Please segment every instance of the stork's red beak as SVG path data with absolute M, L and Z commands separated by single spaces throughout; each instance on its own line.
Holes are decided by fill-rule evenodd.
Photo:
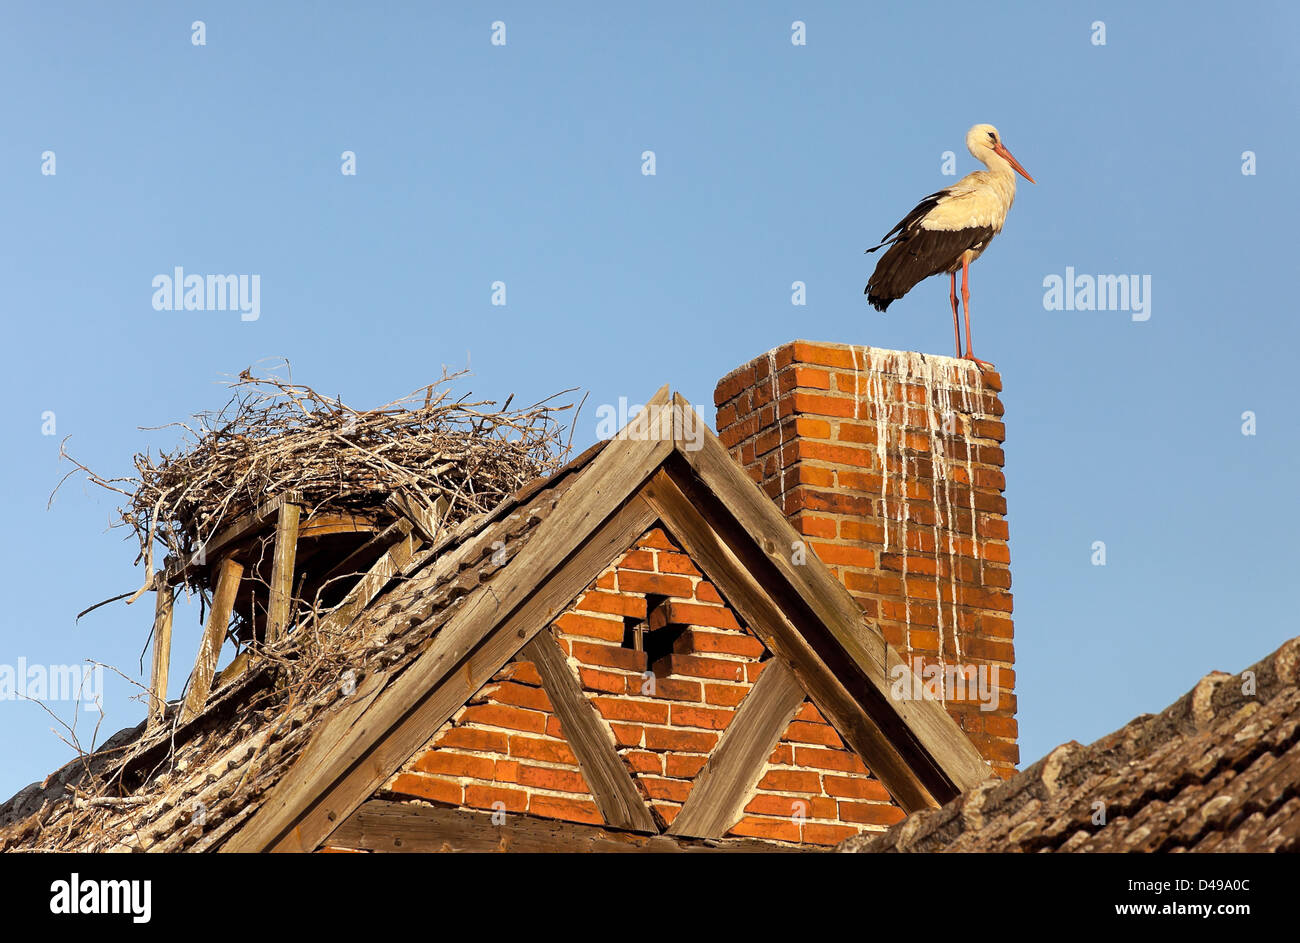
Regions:
M 1011 167 L 1027 180 L 1032 183 L 1037 183 L 1034 180 L 1007 149 L 1003 146 L 1001 142 L 997 142 L 994 146 L 994 151 L 1011 165 Z

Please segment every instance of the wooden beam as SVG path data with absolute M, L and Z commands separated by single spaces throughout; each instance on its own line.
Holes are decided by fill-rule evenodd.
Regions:
M 331 629 L 342 629 L 348 625 L 374 600 L 393 577 L 399 575 L 411 560 L 420 544 L 413 534 L 408 534 L 388 549 L 349 591 L 342 601 L 323 618 L 321 626 Z
M 291 615 L 293 584 L 301 510 L 298 505 L 286 502 L 279 507 L 276 528 L 272 572 L 269 589 L 265 639 L 267 645 L 274 645 L 287 631 Z
M 542 680 L 544 689 L 561 723 L 564 734 L 578 761 L 580 768 L 607 825 L 616 828 L 658 833 L 658 828 L 625 763 L 616 751 L 612 733 L 589 698 L 583 693 L 578 676 L 550 631 L 541 631 L 522 649 L 522 655 L 534 664 Z
M 229 626 L 234 603 L 244 568 L 232 557 L 225 557 L 218 566 L 218 578 L 206 624 L 189 682 L 189 686 L 180 717 L 180 723 L 185 723 L 202 711 L 210 690 L 217 663 Z
M 432 545 L 438 540 L 441 518 L 446 512 L 449 506 L 447 499 L 439 495 L 432 510 L 406 493 L 398 491 L 390 495 L 386 503 L 393 512 L 400 515 L 411 523 L 426 543 Z
M 205 542 L 184 561 L 174 560 L 166 567 L 164 580 L 171 585 L 179 584 L 193 569 L 207 565 L 208 560 L 215 559 L 229 546 L 245 538 L 264 527 L 284 503 L 299 503 L 301 497 L 295 492 L 287 492 L 266 502 L 238 519 L 211 539 Z
M 730 839 L 719 841 L 699 841 L 660 834 L 647 835 L 518 814 L 507 814 L 503 824 L 495 825 L 492 814 L 381 800 L 369 800 L 347 817 L 329 837 L 330 846 L 379 852 L 416 853 L 478 853 L 489 852 L 540 853 L 805 853 L 822 849 L 750 839 Z
M 551 623 L 593 579 L 654 522 L 654 513 L 634 493 L 673 450 L 673 442 L 650 428 L 650 410 L 644 410 L 616 440 L 609 442 L 583 471 L 580 485 L 564 491 L 546 520 L 484 590 L 472 592 L 459 612 L 438 633 L 427 650 L 394 679 L 375 673 L 357 689 L 375 699 L 365 720 L 349 706 L 324 722 L 287 775 L 273 789 L 262 806 L 222 848 L 229 851 L 311 850 L 399 767 L 480 687 L 540 630 Z M 665 385 L 646 406 L 664 405 L 670 397 Z
M 174 603 L 174 590 L 160 578 L 155 581 L 156 600 L 153 633 L 153 648 L 147 719 L 147 729 L 151 730 L 158 726 L 165 717 L 171 649 L 171 639 Z
M 742 816 L 744 807 L 755 790 L 769 757 L 806 697 L 805 691 L 790 668 L 781 659 L 772 659 L 742 701 L 705 766 L 696 777 L 687 800 L 667 831 L 669 835 L 720 839 Z

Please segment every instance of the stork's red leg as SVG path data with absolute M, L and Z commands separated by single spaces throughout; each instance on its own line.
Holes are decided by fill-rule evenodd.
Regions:
M 954 329 L 956 353 L 956 357 L 961 358 L 962 353 L 960 327 L 957 296 L 956 269 L 954 268 L 950 274 L 950 300 L 954 324 Z
M 993 367 L 991 363 L 976 358 L 973 353 L 973 346 L 971 338 L 971 332 L 969 308 L 969 292 L 968 283 L 969 261 L 964 253 L 962 259 L 962 296 L 966 329 L 966 352 L 962 357 L 974 362 L 981 367 Z

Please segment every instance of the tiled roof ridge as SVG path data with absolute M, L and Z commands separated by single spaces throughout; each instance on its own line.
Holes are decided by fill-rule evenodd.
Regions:
M 856 852 L 965 850 L 1071 850 L 1096 838 L 1115 822 L 1133 820 L 1149 805 L 1169 803 L 1183 790 L 1217 783 L 1223 788 L 1260 760 L 1266 768 L 1297 744 L 1300 734 L 1300 636 L 1236 675 L 1215 671 L 1205 676 L 1187 693 L 1159 714 L 1143 714 L 1086 747 L 1074 740 L 1059 746 L 1009 780 L 992 779 L 940 808 L 918 812 L 887 832 L 850 838 L 838 850 Z M 1157 851 L 1170 846 L 1189 847 L 1203 836 L 1182 820 L 1167 836 L 1130 832 L 1126 841 L 1155 841 Z M 1296 801 L 1293 782 L 1274 797 L 1274 804 Z M 1216 812 L 1229 811 L 1220 801 Z

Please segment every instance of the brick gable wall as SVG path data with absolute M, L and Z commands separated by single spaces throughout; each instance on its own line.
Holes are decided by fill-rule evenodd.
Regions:
M 585 692 L 608 725 L 611 739 L 660 824 L 669 826 L 689 796 L 692 784 L 766 663 L 768 652 L 662 527 L 653 527 L 597 579 L 550 627 Z M 593 824 L 603 821 L 533 664 L 519 659 L 502 670 L 376 793 L 377 798 L 426 801 L 447 807 L 522 814 Z M 728 836 L 830 845 L 864 829 L 878 829 L 903 818 L 902 810 L 807 700 L 770 756 L 754 795 Z M 641 650 L 633 639 L 640 628 Z

